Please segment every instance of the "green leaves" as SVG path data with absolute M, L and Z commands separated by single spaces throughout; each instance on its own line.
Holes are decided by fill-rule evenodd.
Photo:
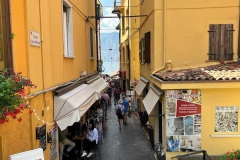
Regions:
M 8 122 L 7 116 L 15 117 L 16 119 L 16 114 L 21 113 L 18 111 L 28 107 L 28 105 L 27 100 L 23 97 L 25 97 L 25 87 L 29 86 L 30 87 L 37 87 L 28 79 L 23 77 L 21 72 L 16 73 L 11 69 L 7 69 L 3 71 L 0 71 L 0 124 L 2 124 L 6 122 Z

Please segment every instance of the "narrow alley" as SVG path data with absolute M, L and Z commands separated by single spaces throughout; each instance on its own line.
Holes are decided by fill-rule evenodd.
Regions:
M 115 114 L 115 107 L 113 103 L 112 105 L 108 110 L 108 114 L 106 122 L 104 128 L 104 143 L 100 145 L 101 159 L 104 160 L 154 160 L 154 153 L 152 149 L 151 145 L 146 136 L 142 128 L 139 120 L 136 115 L 132 114 L 131 118 L 128 118 L 127 123 L 125 126 L 124 124 L 122 128 L 119 128 L 117 117 Z M 96 159 L 100 158 L 98 156 Z

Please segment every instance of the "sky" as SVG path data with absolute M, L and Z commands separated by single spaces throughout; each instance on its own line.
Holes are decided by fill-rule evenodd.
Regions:
M 101 33 L 118 32 L 115 28 L 117 28 L 115 27 L 119 24 L 119 20 L 118 18 L 103 18 L 101 21 L 100 25 Z M 117 15 L 111 13 L 114 8 L 114 0 L 100 0 L 101 3 L 103 7 L 103 16 L 115 16 L 117 17 Z

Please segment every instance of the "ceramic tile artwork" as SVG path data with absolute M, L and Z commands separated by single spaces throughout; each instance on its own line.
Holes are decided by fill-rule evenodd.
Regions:
M 238 132 L 238 106 L 217 106 L 215 109 L 215 132 Z

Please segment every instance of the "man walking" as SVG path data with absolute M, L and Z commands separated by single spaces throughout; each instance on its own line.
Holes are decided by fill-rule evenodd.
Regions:
M 116 114 L 118 117 L 118 121 L 120 129 L 123 121 L 124 109 L 124 105 L 123 107 L 122 102 L 123 101 L 119 100 L 117 105 L 116 106 Z
M 104 92 L 102 95 L 103 100 L 104 98 L 105 104 L 105 109 L 107 113 L 108 106 L 110 103 L 110 98 L 107 93 L 108 92 Z
M 125 125 L 127 121 L 127 117 L 129 109 L 129 102 L 123 94 L 122 98 L 123 100 L 122 104 L 124 107 L 124 115 L 123 122 Z

